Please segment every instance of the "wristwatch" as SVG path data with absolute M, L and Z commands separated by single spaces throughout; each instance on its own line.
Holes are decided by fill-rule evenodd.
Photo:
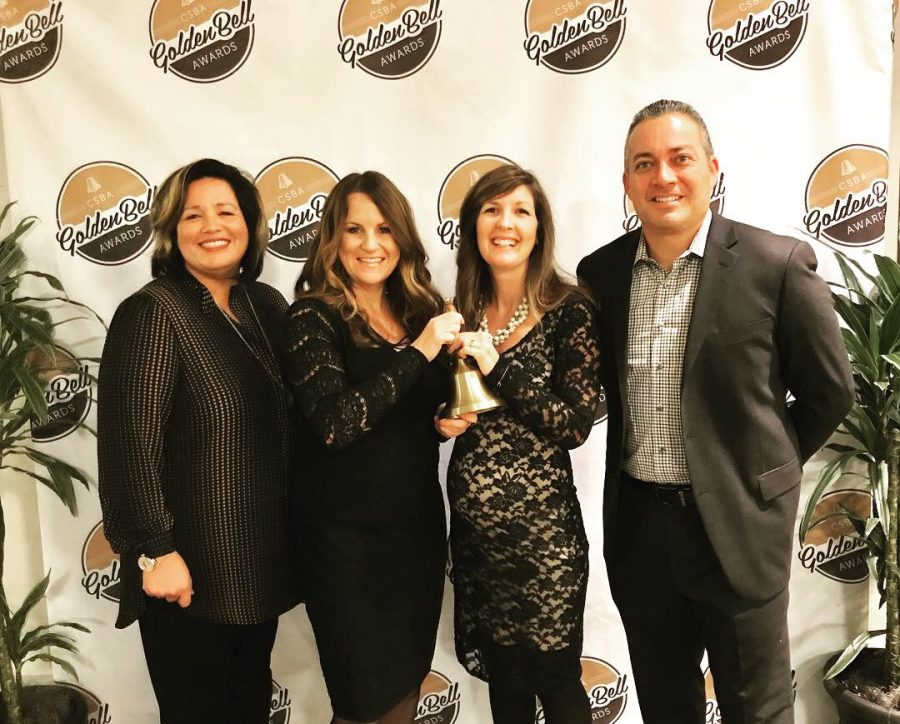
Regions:
M 142 572 L 151 572 L 158 566 L 158 558 L 149 557 L 144 554 L 140 554 L 138 558 L 138 566 Z

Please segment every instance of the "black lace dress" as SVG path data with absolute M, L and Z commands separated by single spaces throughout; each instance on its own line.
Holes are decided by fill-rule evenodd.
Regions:
M 446 521 L 438 474 L 438 443 L 433 421 L 436 407 L 446 399 L 449 384 L 446 365 L 428 360 L 412 346 L 398 348 L 384 342 L 364 347 L 353 341 L 348 325 L 329 306 L 314 300 L 300 300 L 287 311 L 286 373 L 300 412 L 297 423 L 300 461 L 295 475 L 292 506 L 308 612 L 332 706 L 336 715 L 361 722 L 378 719 L 409 693 L 417 689 L 430 669 L 440 612 L 446 560 Z
M 511 653 L 581 651 L 588 566 L 588 547 L 567 450 L 582 445 L 591 430 L 599 395 L 599 354 L 591 303 L 574 295 L 546 315 L 519 343 L 503 353 L 486 381 L 508 403 L 504 409 L 485 414 L 456 441 L 449 466 L 447 486 L 451 513 L 451 553 L 454 577 L 456 650 L 459 660 L 470 673 L 486 681 L 491 678 L 485 648 L 499 645 Z

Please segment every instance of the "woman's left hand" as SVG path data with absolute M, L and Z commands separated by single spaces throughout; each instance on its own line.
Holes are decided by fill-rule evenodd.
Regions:
M 461 357 L 471 356 L 476 362 L 483 375 L 488 375 L 494 367 L 499 359 L 499 354 L 494 346 L 490 335 L 486 332 L 478 331 L 474 332 L 461 332 L 450 346 L 448 351 L 455 352 Z
M 451 439 L 457 437 L 467 431 L 469 427 L 477 422 L 477 414 L 473 413 L 464 413 L 454 418 L 442 418 L 438 416 L 435 417 L 435 428 L 440 435 L 447 439 Z

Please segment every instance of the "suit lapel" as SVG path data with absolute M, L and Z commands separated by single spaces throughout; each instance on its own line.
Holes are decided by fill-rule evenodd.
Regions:
M 624 419 L 627 419 L 627 377 L 628 373 L 627 360 L 630 298 L 634 261 L 640 236 L 640 230 L 629 233 L 619 252 L 619 256 L 611 267 L 616 272 L 610 281 L 611 291 L 612 336 L 615 343 L 615 361 L 617 378 L 623 409 Z
M 735 248 L 738 240 L 734 232 L 732 223 L 720 216 L 713 214 L 703 259 L 701 273 L 692 312 L 689 332 L 684 355 L 682 382 L 686 379 L 699 352 L 709 333 L 715 329 L 716 313 L 723 297 L 724 290 L 728 288 L 730 277 L 739 256 Z

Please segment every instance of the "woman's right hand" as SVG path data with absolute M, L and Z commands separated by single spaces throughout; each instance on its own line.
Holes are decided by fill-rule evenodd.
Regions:
M 412 342 L 412 346 L 417 349 L 430 361 L 435 358 L 443 345 L 448 344 L 454 341 L 462 328 L 463 318 L 458 312 L 450 311 L 433 317 L 426 325 L 421 334 Z
M 185 561 L 177 551 L 157 557 L 157 566 L 151 571 L 143 573 L 143 590 L 149 597 L 162 598 L 169 602 L 177 602 L 183 609 L 190 605 L 193 596 L 192 579 Z

